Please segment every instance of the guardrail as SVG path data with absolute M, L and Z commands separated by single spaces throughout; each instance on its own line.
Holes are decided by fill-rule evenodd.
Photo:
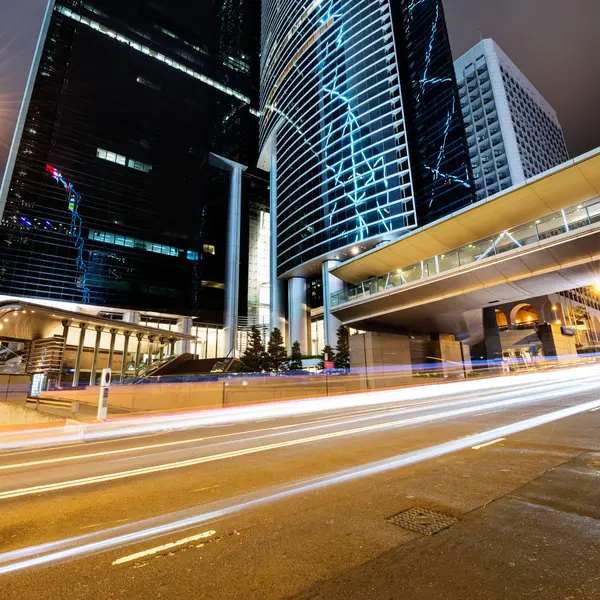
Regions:
M 584 205 L 579 205 L 568 208 L 479 240 L 467 245 L 388 273 L 382 276 L 370 278 L 358 285 L 348 287 L 331 295 L 331 304 L 332 308 L 346 303 L 365 298 L 386 290 L 397 288 L 426 279 L 457 268 L 473 264 L 488 258 L 494 257 L 506 252 L 544 241 L 556 236 L 587 227 L 600 222 L 600 200 L 596 200 Z

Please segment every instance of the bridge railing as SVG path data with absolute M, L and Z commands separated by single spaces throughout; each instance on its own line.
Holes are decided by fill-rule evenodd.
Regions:
M 400 287 L 438 275 L 444 272 L 500 255 L 505 252 L 521 248 L 544 241 L 556 236 L 574 231 L 600 222 L 600 199 L 568 208 L 476 241 L 470 244 L 435 256 L 377 277 L 370 278 L 357 285 L 349 286 L 331 295 L 332 308 L 356 300 L 363 299 L 383 291 Z

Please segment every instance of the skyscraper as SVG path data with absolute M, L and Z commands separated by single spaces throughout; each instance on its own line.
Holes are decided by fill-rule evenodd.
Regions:
M 478 198 L 484 198 L 508 188 L 566 161 L 569 157 L 562 130 L 555 111 L 526 77 L 492 39 L 486 39 L 478 43 L 455 62 L 455 70 L 460 92 L 461 109 L 464 118 Z
M 299 0 L 283 3 L 273 0 L 263 2 L 262 31 L 260 167 L 271 172 L 272 271 L 271 276 L 272 327 L 284 325 L 283 280 L 288 280 L 289 341 L 299 340 L 303 348 L 308 347 L 308 320 L 307 279 L 322 271 L 327 343 L 334 344 L 335 321 L 329 314 L 327 303 L 333 282 L 328 275 L 331 264 L 391 240 L 474 201 L 474 192 L 455 78 L 441 0 L 353 0 Z
M 222 324 L 229 174 L 210 165 L 211 152 L 246 165 L 256 163 L 258 42 L 252 31 L 250 8 L 240 0 L 217 3 L 192 3 L 181 0 L 62 0 L 50 3 L 29 92 L 31 97 L 22 114 L 0 198 L 0 294 L 48 299 L 116 308 L 175 313 Z M 242 194 L 254 197 L 266 194 L 266 184 L 254 177 L 243 179 Z

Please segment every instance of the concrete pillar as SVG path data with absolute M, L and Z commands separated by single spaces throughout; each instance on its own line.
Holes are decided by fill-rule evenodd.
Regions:
M 393 387 L 412 382 L 412 365 L 410 343 L 408 336 L 404 335 L 371 332 L 350 336 L 350 359 L 353 372 L 359 375 L 360 386 L 361 390 L 369 390 Z
M 94 349 L 90 374 L 89 385 L 94 387 L 96 377 L 98 361 L 101 339 L 102 332 L 104 328 L 103 326 L 95 326 L 96 334 Z
M 498 328 L 495 308 L 491 307 L 483 308 L 483 319 L 485 343 L 485 347 L 488 361 L 497 360 L 501 360 L 503 357 L 502 346 L 499 329 Z
M 77 387 L 79 383 L 80 374 L 82 362 L 87 324 L 82 322 L 80 325 L 80 333 L 75 366 L 72 385 L 73 387 Z
M 149 366 L 153 364 L 154 360 L 153 356 L 154 348 L 154 344 L 155 336 L 149 336 L 148 338 L 149 342 L 148 347 L 148 364 Z
M 71 322 L 67 320 L 62 320 L 63 330 L 63 340 L 61 356 L 58 372 L 57 379 L 57 386 L 60 387 L 64 365 L 65 354 L 66 352 L 68 334 Z
M 117 332 L 118 330 L 114 328 L 113 327 L 110 331 L 111 337 L 109 351 L 107 367 L 111 369 L 112 369 L 112 365 L 114 353 Z
M 165 345 L 166 341 L 165 338 L 160 338 L 159 341 L 160 345 L 159 352 L 159 360 L 163 361 L 165 349 Z
M 173 356 L 175 355 L 175 346 L 176 342 L 175 339 L 171 338 L 169 341 L 170 347 L 170 355 Z
M 225 336 L 225 344 L 224 351 L 227 356 L 234 356 L 236 348 L 239 307 L 239 276 L 241 237 L 241 197 L 243 172 L 248 168 L 243 165 L 211 153 L 209 160 L 210 164 L 230 173 L 230 179 L 228 213 L 225 288 L 225 309 L 224 314 Z
M 137 343 L 135 361 L 135 373 L 137 374 L 141 363 L 142 343 L 144 335 L 143 333 L 136 333 Z
M 127 373 L 128 356 L 128 352 L 129 340 L 131 335 L 131 331 L 124 331 L 124 342 L 122 359 L 121 370 L 121 382 L 123 381 Z
M 306 279 L 298 277 L 294 277 L 288 280 L 288 299 L 289 321 L 289 328 L 288 349 L 291 349 L 293 342 L 298 341 L 303 354 L 309 354 L 309 326 L 310 310 L 308 304 L 308 288 Z
M 274 150 L 271 155 L 270 178 L 270 329 L 279 328 L 285 340 L 286 338 L 285 301 L 284 288 L 284 282 L 278 278 L 277 241 L 277 160 L 276 151 Z
M 330 260 L 324 262 L 322 266 L 322 283 L 324 314 L 324 325 L 325 345 L 331 345 L 334 349 L 337 345 L 337 332 L 342 323 L 341 321 L 331 314 L 331 295 L 344 289 L 344 282 L 330 273 L 330 270 L 341 264 L 342 261 Z
M 184 317 L 177 321 L 176 331 L 187 335 L 191 334 L 193 323 L 192 318 L 188 317 Z M 184 354 L 189 354 L 191 351 L 191 340 L 178 340 L 175 346 L 175 353 L 179 355 Z

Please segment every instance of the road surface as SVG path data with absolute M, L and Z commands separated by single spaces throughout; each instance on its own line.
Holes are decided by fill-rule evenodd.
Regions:
M 358 598 L 599 598 L 600 586 L 600 367 L 582 367 L 556 372 L 445 384 L 310 402 L 305 410 L 253 409 L 245 416 L 200 426 L 190 417 L 152 429 L 140 418 L 140 434 L 124 437 L 40 447 L 29 444 L 0 454 L 0 507 L 2 518 L 0 561 L 0 599 L 201 598 L 205 599 Z M 390 524 L 384 519 L 414 506 L 427 507 L 457 518 L 457 524 L 431 537 Z

